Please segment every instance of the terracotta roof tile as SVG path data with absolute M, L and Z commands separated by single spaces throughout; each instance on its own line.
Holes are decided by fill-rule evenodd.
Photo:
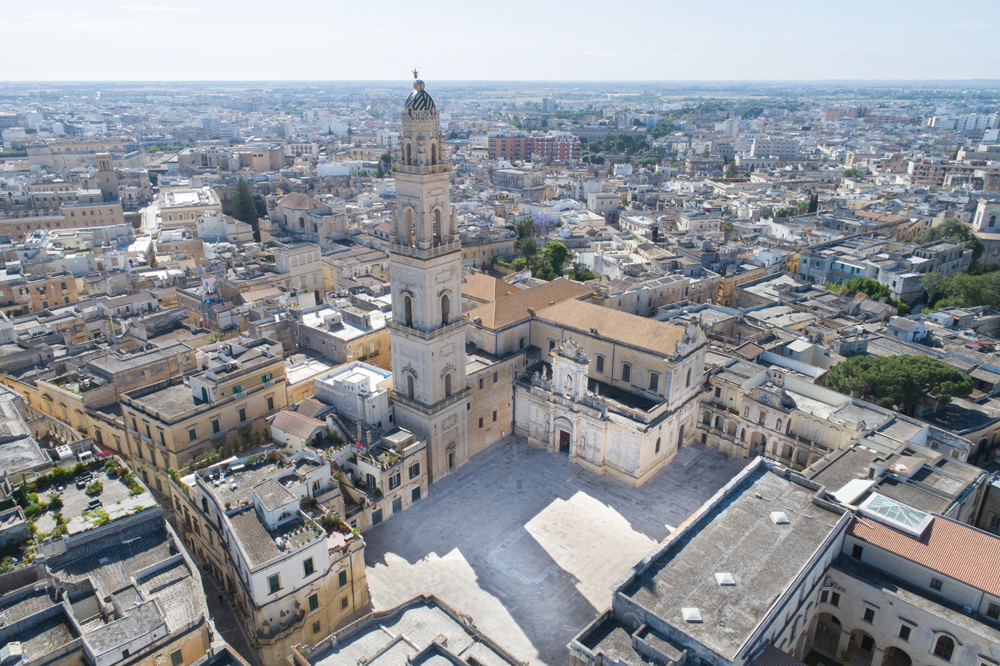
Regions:
M 323 204 L 306 194 L 294 192 L 284 196 L 277 201 L 277 206 L 296 210 L 305 210 L 324 207 Z
M 594 293 L 583 285 L 564 278 L 559 278 L 548 283 L 507 296 L 469 311 L 467 315 L 470 321 L 478 317 L 482 320 L 479 325 L 491 329 L 498 329 L 524 320 L 530 317 L 529 309 L 537 312 L 555 303 L 588 297 Z
M 290 411 L 283 411 L 274 416 L 271 427 L 277 429 L 301 439 L 307 439 L 314 433 L 317 428 L 326 428 L 326 423 L 310 417 Z
M 509 295 L 523 291 L 522 287 L 509 284 L 491 276 L 479 273 L 470 273 L 463 278 L 462 289 L 462 295 L 485 303 L 494 301 Z
M 849 535 L 994 595 L 1000 597 L 1000 538 L 946 518 L 935 516 L 919 540 L 872 520 L 855 518 L 847 530 Z
M 576 329 L 585 334 L 595 333 L 601 337 L 613 339 L 625 344 L 668 356 L 674 356 L 678 342 L 684 337 L 685 327 L 654 320 L 586 302 L 566 301 L 546 308 L 537 313 L 539 319 Z

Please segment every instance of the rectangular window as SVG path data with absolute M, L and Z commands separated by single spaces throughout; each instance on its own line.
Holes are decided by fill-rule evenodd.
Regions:
M 989 527 L 991 531 L 995 531 L 1000 530 L 1000 515 L 995 515 L 990 518 Z
M 213 419 L 212 422 L 213 433 L 217 433 L 220 432 L 220 424 L 218 419 Z
M 308 558 L 303 562 L 304 572 L 304 576 L 308 577 L 314 573 L 314 564 L 312 558 Z
M 166 446 L 165 441 L 165 435 L 163 431 L 159 431 L 159 436 L 161 443 L 161 445 L 165 447 Z
M 494 372 L 493 375 L 493 382 L 494 384 L 498 382 L 498 372 Z
M 863 547 L 859 545 L 855 544 L 852 549 L 851 557 L 856 560 L 861 561 L 863 552 Z
M 346 610 L 348 608 L 349 600 L 346 596 L 342 598 L 341 603 L 341 608 L 342 610 Z
M 481 416 L 478 421 L 478 425 L 481 430 L 483 427 L 483 419 Z
M 911 627 L 905 624 L 901 624 L 898 633 L 898 637 L 905 641 L 908 641 L 910 636 L 911 631 Z
M 276 575 L 269 576 L 268 578 L 269 594 L 275 594 L 281 589 L 279 575 L 275 574 Z
M 497 411 L 493 411 L 492 414 L 492 421 L 495 422 L 497 421 Z
M 1000 604 L 990 602 L 988 606 L 986 613 L 987 617 L 996 620 L 1000 620 Z
M 823 603 L 827 603 L 829 599 L 829 591 L 825 590 L 821 592 L 820 602 Z
M 338 583 L 339 587 L 343 587 L 343 586 L 347 585 L 348 579 L 348 575 L 346 570 L 344 570 L 338 573 Z
M 152 439 L 151 432 L 151 430 L 149 424 L 145 424 L 144 423 L 147 436 L 150 440 Z
M 939 592 L 943 586 L 943 582 L 939 579 L 931 577 L 930 588 Z
M 233 391 L 234 395 L 237 394 L 242 393 L 243 391 L 242 385 L 236 385 L 233 387 Z
M 479 388 L 482 389 L 484 388 L 484 380 L 485 379 L 481 378 L 479 380 Z
M 272 397 L 268 397 L 267 400 L 267 410 L 269 411 L 273 410 L 274 406 L 273 399 Z
M 839 607 L 840 594 L 836 592 L 831 592 L 830 601 L 831 605 Z
M 312 630 L 313 634 L 318 634 L 320 631 L 320 623 L 321 622 L 317 621 L 313 623 Z
M 602 374 L 604 373 L 605 358 L 601 355 L 597 355 L 595 362 L 595 372 Z
M 171 666 L 181 666 L 184 662 L 183 656 L 181 650 L 177 650 L 171 653 Z
M 414 479 L 420 475 L 420 463 L 415 463 L 409 467 L 409 478 Z
M 319 605 L 318 598 L 318 593 L 316 594 L 312 594 L 308 599 L 309 607 L 310 611 L 314 611 L 314 610 L 318 609 Z
M 190 429 L 188 432 L 189 437 L 189 441 L 193 441 L 198 438 L 197 437 L 196 433 L 196 429 Z
M 136 421 L 135 417 L 132 417 L 132 429 L 137 432 L 138 432 L 137 424 Z
M 873 623 L 875 616 L 875 610 L 871 608 L 866 608 L 864 612 L 863 617 L 864 621 L 868 623 Z
M 246 420 L 246 413 L 245 408 L 240 408 L 238 411 L 239 417 L 239 421 L 242 422 Z

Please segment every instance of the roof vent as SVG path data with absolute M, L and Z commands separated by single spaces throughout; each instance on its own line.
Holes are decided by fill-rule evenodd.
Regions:
M 698 623 L 702 622 L 702 617 L 699 608 L 693 607 L 685 607 L 681 609 L 684 621 L 690 623 Z
M 773 522 L 778 525 L 790 524 L 787 515 L 782 511 L 776 511 L 770 513 L 770 517 Z
M 714 575 L 717 582 L 720 586 L 735 585 L 735 579 L 731 573 L 715 573 Z

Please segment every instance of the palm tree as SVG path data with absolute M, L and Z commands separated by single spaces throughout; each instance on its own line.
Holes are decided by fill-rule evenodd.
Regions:
M 730 221 L 726 221 L 722 223 L 721 228 L 725 235 L 724 239 L 724 243 L 729 244 L 730 236 L 734 229 L 734 224 Z

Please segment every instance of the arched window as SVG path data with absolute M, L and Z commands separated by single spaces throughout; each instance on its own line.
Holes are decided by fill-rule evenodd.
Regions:
M 940 636 L 935 643 L 934 651 L 934 655 L 948 661 L 952 658 L 955 646 L 954 640 L 948 636 Z
M 299 216 L 298 220 L 300 229 L 304 229 L 305 225 L 304 217 Z
M 407 375 L 407 394 L 409 398 L 414 399 L 415 395 L 414 380 L 412 375 Z
M 452 394 L 452 376 L 450 372 L 445 378 L 445 393 L 446 397 L 450 397 Z
M 431 148 L 431 165 L 437 165 L 437 151 L 436 144 L 432 143 Z
M 621 370 L 621 381 L 626 383 L 630 383 L 631 377 L 631 365 L 627 363 L 623 363 Z
M 411 145 L 407 144 L 405 148 L 405 159 L 407 165 L 412 165 L 411 149 Z
M 548 351 L 550 351 L 550 352 L 554 349 L 555 345 L 556 344 L 554 340 L 550 339 L 548 342 Z
M 660 452 L 661 444 L 661 439 L 659 438 L 656 440 L 654 454 L 658 454 Z
M 412 304 L 410 296 L 407 294 L 404 298 L 404 321 L 406 326 L 412 327 Z
M 691 383 L 692 370 L 690 367 L 687 371 L 686 380 L 686 388 L 690 387 Z
M 741 441 L 745 441 L 746 430 L 743 428 L 740 433 L 740 439 Z
M 997 221 L 997 216 L 998 215 L 994 214 L 990 216 L 990 217 L 988 226 L 991 228 L 995 226 Z
M 605 357 L 602 355 L 597 355 L 595 361 L 595 372 L 602 374 L 604 374 L 605 370 Z
M 778 418 L 780 419 L 777 419 L 775 429 L 780 432 L 782 428 L 782 419 Z
M 659 377 L 658 373 L 650 372 L 649 376 L 648 389 L 649 391 L 654 393 L 658 391 L 658 387 Z
M 448 295 L 443 295 L 441 301 L 441 319 L 442 325 L 446 325 L 449 323 L 450 315 L 450 300 Z
M 441 208 L 434 208 L 434 220 L 433 239 L 435 245 L 440 245 L 442 233 L 441 218 Z

